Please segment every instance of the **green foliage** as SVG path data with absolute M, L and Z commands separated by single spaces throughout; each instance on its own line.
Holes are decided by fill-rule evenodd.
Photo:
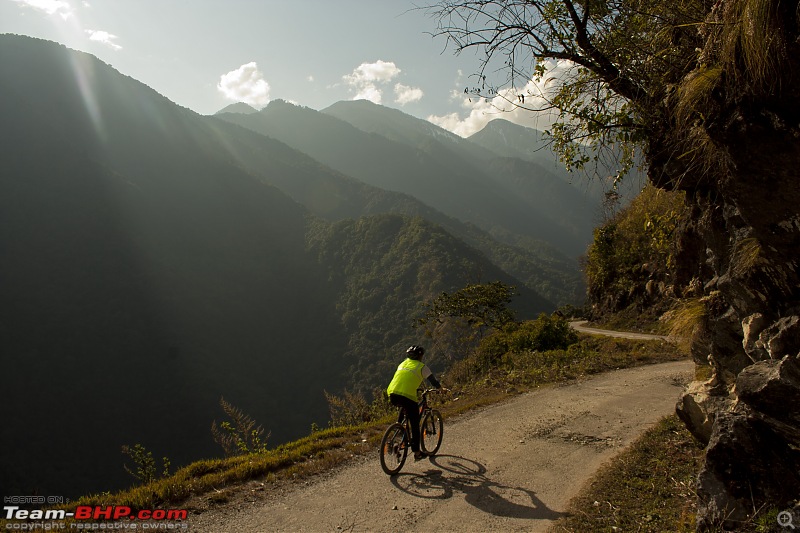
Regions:
M 670 193 L 648 185 L 634 201 L 605 224 L 595 230 L 594 240 L 587 253 L 585 265 L 589 295 L 592 303 L 604 305 L 606 301 L 611 300 L 610 311 L 617 311 L 629 304 L 637 297 L 644 297 L 647 281 L 670 283 L 675 263 L 675 257 L 677 249 L 676 230 L 681 222 L 689 215 L 683 203 L 683 194 Z
M 259 425 L 249 416 L 222 398 L 220 398 L 220 405 L 229 419 L 217 426 L 216 420 L 212 422 L 211 431 L 214 441 L 222 447 L 227 457 L 238 455 L 259 454 L 266 453 L 269 434 L 264 435 L 265 431 L 263 427 Z
M 147 484 L 157 480 L 161 477 L 165 477 L 169 476 L 170 461 L 168 457 L 162 457 L 162 467 L 160 475 L 157 471 L 157 467 L 156 462 L 151 452 L 146 449 L 142 444 L 137 443 L 132 447 L 124 444 L 121 449 L 122 453 L 130 458 L 135 463 L 135 469 L 131 469 L 128 465 L 123 465 L 126 472 L 142 483 Z
M 330 414 L 330 427 L 337 427 L 356 426 L 382 419 L 394 411 L 386 396 L 385 392 L 381 389 L 376 389 L 373 393 L 374 400 L 369 404 L 362 393 L 345 390 L 341 396 L 324 391 L 325 397 L 328 403 Z
M 518 354 L 527 351 L 539 351 L 565 349 L 579 340 L 577 334 L 563 317 L 542 314 L 534 321 L 529 321 L 499 331 L 483 340 L 480 347 L 480 354 L 486 359 L 495 361 L 509 352 Z
M 470 284 L 452 293 L 443 292 L 432 301 L 425 304 L 425 314 L 416 320 L 416 325 L 422 327 L 426 336 L 431 337 L 434 351 L 446 354 L 448 365 L 474 351 L 487 332 L 514 324 L 515 313 L 507 307 L 515 295 L 515 288 L 498 281 L 485 284 Z
M 384 385 L 397 365 L 396 356 L 409 345 L 422 342 L 408 326 L 427 311 L 422 302 L 432 302 L 438 295 L 459 289 L 477 272 L 493 279 L 509 280 L 509 276 L 488 262 L 484 256 L 449 234 L 441 227 L 419 217 L 410 218 L 398 215 L 376 215 L 353 220 L 345 220 L 332 224 L 316 223 L 309 234 L 307 244 L 311 253 L 316 255 L 327 270 L 329 289 L 335 293 L 336 310 L 341 316 L 340 332 L 348 337 L 341 362 L 346 365 L 349 382 L 345 385 L 355 392 L 369 393 L 375 387 Z M 442 343 L 441 350 L 430 348 L 425 360 L 436 370 L 442 364 L 446 345 Z M 537 312 L 547 308 L 541 298 L 524 287 L 525 299 Z M 478 320 L 489 321 L 496 320 L 490 311 L 482 311 L 477 305 L 472 311 Z
M 447 318 L 461 318 L 471 327 L 477 328 L 481 333 L 490 328 L 500 328 L 514 321 L 515 313 L 507 307 L 515 295 L 515 287 L 497 281 L 484 284 L 471 284 L 452 293 L 443 292 L 430 303 L 426 304 L 426 311 L 423 317 L 417 319 L 418 324 L 424 326 L 434 323 L 441 323 Z
M 617 160 L 617 181 L 635 166 L 638 151 L 649 139 L 649 134 L 670 111 L 662 106 L 666 87 L 677 82 L 694 67 L 698 47 L 703 43 L 695 26 L 704 19 L 709 4 L 693 0 L 672 2 L 616 0 L 611 2 L 577 2 L 566 0 L 441 0 L 428 9 L 438 21 L 438 35 L 445 37 L 458 53 L 472 47 L 484 52 L 482 65 L 469 92 L 477 97 L 504 99 L 505 109 L 520 108 L 532 111 L 549 111 L 559 117 L 549 131 L 555 149 L 568 168 L 583 169 L 588 163 L 610 157 Z
M 579 336 L 578 341 L 563 348 L 539 351 L 524 349 L 515 352 L 510 345 L 506 352 L 505 342 L 494 342 L 487 339 L 488 352 L 480 351 L 454 364 L 442 377 L 451 387 L 468 388 L 484 386 L 500 387 L 504 389 L 535 386 L 574 378 L 615 369 L 680 359 L 685 357 L 674 344 L 661 341 L 638 341 L 596 336 Z M 498 332 L 493 335 L 507 339 L 514 336 L 504 332 Z M 520 337 L 520 344 L 525 345 L 528 341 L 523 333 Z M 573 336 L 567 331 L 565 336 L 569 339 Z M 564 331 L 560 326 L 557 330 Z

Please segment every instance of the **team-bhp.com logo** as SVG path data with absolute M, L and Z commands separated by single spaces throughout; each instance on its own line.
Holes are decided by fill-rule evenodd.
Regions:
M 80 529 L 84 530 L 93 529 L 183 529 L 188 525 L 184 522 L 187 518 L 189 512 L 185 509 L 143 509 L 135 510 L 127 506 L 77 506 L 74 512 L 55 509 L 23 509 L 18 506 L 12 506 L 7 505 L 3 507 L 5 520 L 26 521 L 22 523 L 6 523 L 6 530 L 59 529 Z M 67 525 L 61 521 L 69 519 L 75 521 Z M 110 521 L 116 523 L 108 523 L 99 521 Z M 142 522 L 138 525 L 135 521 Z

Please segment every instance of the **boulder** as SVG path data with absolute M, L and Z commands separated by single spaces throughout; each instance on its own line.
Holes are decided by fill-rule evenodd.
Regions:
M 800 430 L 800 362 L 797 356 L 788 355 L 777 361 L 772 360 L 762 361 L 746 368 L 737 376 L 736 385 L 736 390 L 739 400 L 752 408 L 756 412 L 783 423 L 797 425 Z
M 777 359 L 787 354 L 797 354 L 800 350 L 800 317 L 795 315 L 782 318 L 778 320 L 759 334 L 759 340 L 757 344 L 766 349 L 771 359 Z
M 745 318 L 742 322 L 743 337 L 742 345 L 749 358 L 754 362 L 760 361 L 768 358 L 769 354 L 764 350 L 762 346 L 757 344 L 759 340 L 759 336 L 766 326 L 768 322 L 762 313 L 754 313 Z
M 717 410 L 713 415 L 713 424 L 707 447 L 705 464 L 698 477 L 698 530 L 709 530 L 721 525 L 725 528 L 741 527 L 750 517 L 750 513 L 761 504 L 768 503 L 770 507 L 788 508 L 800 492 L 800 384 L 800 362 L 797 356 L 786 356 L 779 361 L 767 360 L 749 366 L 737 376 L 735 390 L 739 399 L 727 409 Z
M 676 406 L 676 413 L 696 439 L 704 445 L 709 443 L 716 413 L 730 409 L 733 404 L 732 398 L 726 394 L 719 394 L 723 390 L 715 382 L 715 377 L 705 382 L 695 381 L 689 384 L 682 395 Z

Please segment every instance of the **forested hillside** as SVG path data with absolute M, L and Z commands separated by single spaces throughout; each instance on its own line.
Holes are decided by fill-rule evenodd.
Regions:
M 348 350 L 343 356 L 354 388 L 362 390 L 384 385 L 382 377 L 393 373 L 405 346 L 426 341 L 419 330 L 410 338 L 408 317 L 420 317 L 425 311 L 423 302 L 430 302 L 449 287 L 492 280 L 514 283 L 513 278 L 485 260 L 482 255 L 434 224 L 418 217 L 411 219 L 397 215 L 383 215 L 343 221 L 332 225 L 320 224 L 309 236 L 310 249 L 329 270 L 329 279 L 339 295 L 337 310 L 347 331 L 351 333 Z M 516 310 L 521 318 L 531 318 L 552 305 L 529 289 L 518 287 L 519 296 Z M 403 339 L 381 354 L 374 351 L 392 339 Z M 444 354 L 429 353 L 427 360 L 433 364 Z M 448 358 L 457 360 L 468 354 L 448 353 Z
M 466 152 L 470 159 L 466 162 L 459 160 L 465 155 L 459 151 L 467 141 L 440 146 L 433 153 L 377 134 L 367 132 L 328 114 L 280 101 L 274 101 L 258 113 L 221 112 L 214 116 L 283 142 L 350 177 L 325 175 L 325 183 L 316 182 L 312 188 L 285 181 L 276 184 L 318 215 L 333 220 L 370 214 L 390 212 L 422 217 L 439 223 L 450 232 L 482 251 L 496 264 L 557 304 L 580 304 L 585 293 L 576 258 L 590 242 L 592 225 L 599 212 L 600 200 L 584 193 L 547 173 L 541 175 L 538 168 L 530 175 L 517 174 L 504 176 L 507 166 L 494 164 L 491 153 L 475 145 L 466 147 L 483 154 L 478 160 L 473 152 Z M 428 141 L 424 133 L 413 130 L 407 134 L 423 145 Z M 373 104 L 357 102 L 369 112 L 382 114 L 384 109 Z M 416 120 L 397 111 L 402 122 L 409 120 L 416 126 Z M 493 178 L 483 171 L 491 164 Z M 524 167 L 526 162 L 515 160 Z
M 523 286 L 489 262 L 485 256 L 431 222 L 401 216 L 368 218 L 331 225 L 288 196 L 302 190 L 326 203 L 362 201 L 326 194 L 331 179 L 358 189 L 363 185 L 272 139 L 180 107 L 94 58 L 46 41 L 4 34 L 0 39 L 0 143 L 0 251 L 0 351 L 8 376 L 4 391 L 11 401 L 1 404 L 3 450 L 0 471 L 4 494 L 75 494 L 112 489 L 127 482 L 120 446 L 141 442 L 157 456 L 168 455 L 175 465 L 221 452 L 210 437 L 209 423 L 220 416 L 220 395 L 264 424 L 275 443 L 306 433 L 312 421 L 324 426 L 328 414 L 322 390 L 338 390 L 355 382 L 375 384 L 391 377 L 379 375 L 397 347 L 413 338 L 412 315 L 429 295 L 461 286 L 478 274 Z M 552 303 L 523 289 L 533 311 L 552 309 Z M 295 186 L 284 194 L 276 184 Z

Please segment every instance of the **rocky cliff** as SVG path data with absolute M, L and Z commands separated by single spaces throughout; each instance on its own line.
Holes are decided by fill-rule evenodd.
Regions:
M 681 235 L 677 264 L 685 296 L 703 304 L 691 346 L 694 359 L 713 368 L 711 379 L 692 383 L 677 406 L 679 414 L 696 437 L 707 444 L 707 462 L 699 476 L 700 530 L 722 522 L 726 527 L 740 524 L 759 503 L 785 509 L 800 493 L 800 365 L 800 188 L 797 181 L 800 158 L 800 76 L 798 47 L 797 2 L 768 2 L 765 18 L 747 22 L 771 36 L 758 42 L 747 42 L 738 32 L 746 20 L 737 10 L 743 2 L 720 2 L 710 15 L 709 38 L 697 70 L 670 93 L 677 114 L 670 130 L 652 142 L 650 179 L 658 186 L 686 191 L 691 216 Z M 690 89 L 701 75 L 706 88 L 701 97 L 694 96 L 694 112 L 680 115 Z M 753 69 L 748 57 L 763 52 L 763 70 Z M 690 158 L 674 157 L 691 150 L 695 155 Z

